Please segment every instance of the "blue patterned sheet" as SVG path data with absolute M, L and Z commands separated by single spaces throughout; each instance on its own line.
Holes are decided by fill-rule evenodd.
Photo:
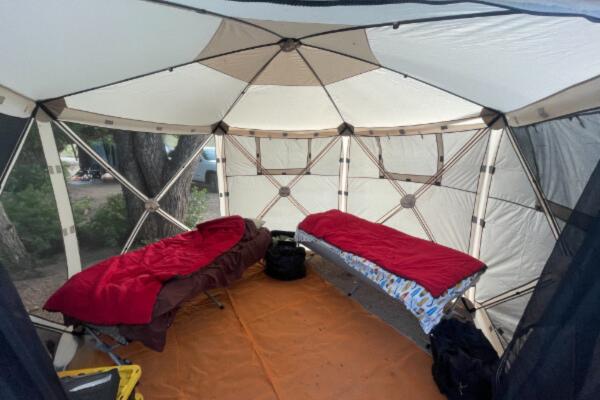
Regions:
M 297 230 L 295 236 L 297 243 L 308 243 L 317 241 L 334 253 L 340 256 L 348 266 L 373 282 L 382 290 L 392 297 L 402 302 L 405 306 L 418 320 L 425 333 L 429 333 L 441 320 L 444 314 L 444 309 L 446 305 L 456 298 L 460 296 L 477 281 L 482 272 L 473 275 L 461 281 L 438 297 L 434 297 L 424 288 L 416 282 L 402 278 L 389 272 L 368 260 L 359 256 L 343 251 L 336 247 L 301 230 Z

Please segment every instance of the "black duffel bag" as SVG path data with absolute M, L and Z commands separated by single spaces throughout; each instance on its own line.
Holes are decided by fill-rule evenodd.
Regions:
M 431 346 L 433 361 L 432 371 L 434 379 L 441 392 L 447 396 L 449 400 L 481 400 L 492 399 L 492 384 L 499 358 L 496 352 L 480 330 L 475 327 L 472 321 L 463 322 L 456 319 L 444 319 L 434 328 L 430 335 Z
M 305 258 L 306 254 L 304 248 L 297 245 L 294 239 L 294 233 L 283 231 L 271 231 L 272 243 L 266 254 L 265 258 L 266 262 L 265 273 L 269 276 L 275 279 L 287 281 L 299 279 L 306 276 Z

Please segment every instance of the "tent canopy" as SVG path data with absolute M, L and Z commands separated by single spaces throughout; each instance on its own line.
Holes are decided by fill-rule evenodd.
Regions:
M 52 146 L 52 131 L 46 113 L 65 131 L 69 122 L 144 132 L 183 134 L 215 134 L 221 212 L 265 219 L 270 228 L 292 229 L 308 213 L 338 208 L 478 256 L 490 267 L 470 297 L 483 307 L 487 305 L 492 324 L 509 339 L 527 302 L 527 297 L 509 297 L 530 290 L 600 156 L 597 109 L 600 105 L 600 6 L 594 1 L 421 1 L 310 1 L 109 0 L 84 3 L 74 0 L 4 2 L 0 0 L 0 114 L 28 119 L 38 105 L 38 123 L 45 146 Z M 71 227 L 69 206 L 58 200 L 63 230 Z M 76 238 L 67 237 L 72 259 L 78 259 Z M 143 201 L 151 201 L 144 194 L 121 181 Z M 62 176 L 54 189 L 66 198 Z M 70 262 L 70 274 L 80 268 L 76 261 Z M 47 159 L 60 164 L 57 154 Z
M 220 120 L 239 130 L 308 131 L 335 129 L 344 121 L 358 128 L 387 128 L 461 120 L 478 115 L 482 107 L 506 113 L 514 111 L 596 76 L 600 68 L 598 6 L 587 2 L 545 5 L 532 4 L 526 9 L 514 8 L 516 2 L 402 2 L 386 1 L 374 6 L 353 2 L 302 2 L 302 6 L 253 2 L 173 1 L 113 1 L 82 4 L 72 0 L 60 0 L 51 2 L 2 2 L 0 18 L 0 46 L 4 61 L 0 69 L 0 86 L 33 101 L 50 101 L 60 119 L 146 131 L 206 132 Z

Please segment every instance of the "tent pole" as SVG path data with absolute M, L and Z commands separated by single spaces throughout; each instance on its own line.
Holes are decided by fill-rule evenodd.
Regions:
M 120 254 L 124 254 L 125 253 L 129 250 L 137 236 L 140 230 L 150 213 L 148 210 L 144 210 L 144 211 L 138 220 L 136 224 L 132 230 L 127 240 L 122 249 Z
M 532 187 L 550 226 L 552 232 L 556 240 L 558 240 L 560 234 L 560 230 L 554 216 L 551 212 L 546 198 L 541 187 L 530 168 L 523 155 L 517 142 L 511 127 L 507 123 L 507 135 L 523 169 Z
M 229 216 L 229 194 L 227 185 L 226 166 L 226 160 L 224 140 L 223 134 L 215 134 L 215 142 L 217 162 L 217 175 L 219 199 L 220 211 L 221 216 Z
M 481 169 L 473 213 L 473 220 L 471 230 L 470 253 L 473 257 L 478 258 L 480 254 L 480 249 L 484 226 L 485 217 L 487 209 L 487 202 L 491 186 L 491 182 L 502 135 L 502 131 L 496 130 L 491 130 L 488 140 L 487 150 L 482 163 Z M 475 309 L 474 320 L 477 327 L 481 329 L 498 354 L 502 353 L 504 349 L 500 338 L 489 317 L 485 309 Z M 476 305 L 476 285 L 467 290 L 465 294 L 472 304 Z
M 342 138 L 342 153 L 340 157 L 340 174 L 338 194 L 338 205 L 340 211 L 347 212 L 348 190 L 348 177 L 350 157 L 350 136 L 344 135 Z
M 66 258 L 68 276 L 69 278 L 82 270 L 81 262 L 75 224 L 68 192 L 64 176 L 60 158 L 54 137 L 50 118 L 43 110 L 38 110 L 36 116 L 36 120 L 43 151 L 48 169 L 58 212 L 61 227 Z

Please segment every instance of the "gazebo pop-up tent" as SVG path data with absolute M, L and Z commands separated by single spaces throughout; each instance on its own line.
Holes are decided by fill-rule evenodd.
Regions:
M 0 134 L 4 184 L 31 126 L 37 123 L 57 202 L 70 277 L 81 269 L 76 231 L 52 128 L 60 130 L 113 174 L 117 180 L 148 206 L 130 236 L 130 245 L 144 220 L 153 212 L 183 229 L 190 228 L 160 207 L 160 196 L 151 199 L 99 156 L 67 123 L 76 123 L 132 131 L 177 134 L 208 134 L 216 143 L 220 213 L 263 219 L 269 228 L 292 230 L 306 214 L 337 208 L 470 254 L 483 260 L 489 268 L 469 295 L 477 309 L 477 322 L 499 351 L 509 341 L 543 267 L 600 157 L 600 7 L 591 1 L 518 3 L 514 1 L 291 1 L 272 2 L 183 0 L 77 2 L 72 0 L 1 2 L 0 7 Z M 201 146 L 189 160 L 190 164 L 200 154 Z

